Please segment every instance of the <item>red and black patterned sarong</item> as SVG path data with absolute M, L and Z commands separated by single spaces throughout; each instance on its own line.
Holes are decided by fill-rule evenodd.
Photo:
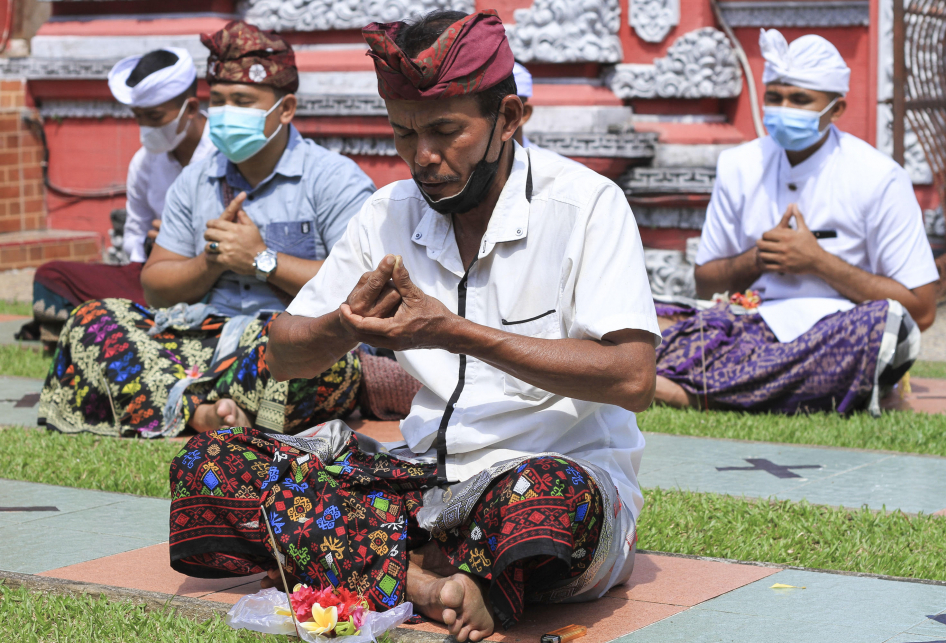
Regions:
M 402 460 L 387 453 L 368 453 L 360 449 L 355 434 L 328 458 L 305 452 L 252 428 L 233 428 L 193 437 L 171 463 L 170 566 L 189 576 L 212 578 L 248 575 L 276 568 L 260 508 L 263 504 L 290 574 L 315 587 L 344 586 L 365 596 L 374 610 L 385 610 L 404 602 L 409 551 L 429 542 L 432 535 L 416 523 L 425 490 L 436 484 L 436 466 Z M 603 501 L 594 482 L 582 468 L 563 458 L 545 456 L 529 459 L 493 480 L 462 525 L 435 536 L 440 549 L 455 567 L 489 582 L 489 599 L 496 617 L 507 629 L 520 619 L 525 602 L 552 586 L 582 575 L 592 563 L 603 522 Z

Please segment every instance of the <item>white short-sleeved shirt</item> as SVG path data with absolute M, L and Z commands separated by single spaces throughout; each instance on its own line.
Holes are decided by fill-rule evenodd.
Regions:
M 161 218 L 167 194 L 172 184 L 184 169 L 171 152 L 165 153 L 150 153 L 143 146 L 135 153 L 128 169 L 126 188 L 127 192 L 126 203 L 127 214 L 124 231 L 122 246 L 132 262 L 144 262 L 147 258 L 145 254 L 145 242 L 148 232 L 153 229 L 152 222 Z M 195 164 L 217 151 L 209 136 L 209 126 L 206 122 L 201 138 L 190 160 L 190 164 Z
M 374 193 L 351 223 L 316 276 L 300 292 L 287 310 L 293 315 L 316 317 L 338 310 L 364 272 L 374 269 L 386 254 L 401 255 L 414 283 L 453 311 L 478 324 L 527 336 L 550 339 L 571 338 L 596 340 L 613 331 L 641 328 L 660 338 L 637 225 L 623 192 L 612 182 L 590 170 L 541 149 L 526 150 L 516 144 L 514 165 L 494 210 L 477 257 L 466 278 L 450 218 L 429 209 L 412 180 L 395 182 Z M 644 503 L 636 477 L 644 442 L 633 413 L 618 407 L 553 395 L 474 358 L 452 354 L 444 350 L 413 350 L 396 353 L 399 363 L 423 384 L 400 428 L 411 450 L 420 455 L 438 447 L 447 480 L 465 480 L 498 461 L 548 451 L 584 458 L 607 471 L 635 517 Z
M 753 247 L 763 234 L 777 225 L 790 203 L 797 203 L 809 229 L 836 231 L 837 237 L 820 239 L 821 247 L 850 264 L 868 272 L 892 278 L 911 290 L 939 279 L 913 187 L 907 172 L 891 159 L 857 137 L 841 132 L 832 125 L 828 140 L 816 153 L 792 168 L 784 150 L 768 136 L 723 152 L 719 157 L 716 181 L 706 216 L 696 260 L 697 265 L 743 253 Z M 817 276 L 764 273 L 752 286 L 766 300 L 802 297 L 840 297 L 838 292 Z

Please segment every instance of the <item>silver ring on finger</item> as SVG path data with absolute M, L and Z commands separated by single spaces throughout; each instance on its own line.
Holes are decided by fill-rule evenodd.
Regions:
M 219 243 L 217 242 L 211 242 L 208 247 L 208 252 L 212 253 L 213 254 L 219 254 L 220 250 L 219 249 Z

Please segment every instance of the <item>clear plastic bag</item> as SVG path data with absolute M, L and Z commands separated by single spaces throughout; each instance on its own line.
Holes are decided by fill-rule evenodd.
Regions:
M 242 597 L 228 612 L 226 618 L 227 624 L 236 629 L 246 629 L 263 633 L 289 635 L 293 637 L 296 633 L 292 617 L 275 614 L 277 606 L 289 610 L 289 601 L 283 592 L 274 588 L 268 588 L 254 594 Z M 300 628 L 302 639 L 308 643 L 326 643 L 333 642 L 356 643 L 369 643 L 376 640 L 379 635 L 400 625 L 410 618 L 413 612 L 412 603 L 406 602 L 386 612 L 370 612 L 365 616 L 365 620 L 358 634 L 340 637 L 329 637 L 312 634 Z

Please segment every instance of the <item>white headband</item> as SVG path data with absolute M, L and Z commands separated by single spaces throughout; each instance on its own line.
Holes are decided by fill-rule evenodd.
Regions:
M 155 106 L 177 97 L 191 87 L 197 76 L 196 68 L 189 52 L 185 49 L 174 47 L 166 47 L 161 50 L 175 54 L 178 58 L 175 64 L 158 70 L 144 78 L 135 87 L 129 87 L 126 83 L 129 76 L 142 57 L 141 55 L 127 57 L 118 62 L 109 73 L 108 78 L 109 87 L 115 99 L 126 105 L 145 108 Z
M 762 79 L 763 85 L 774 82 L 819 91 L 846 94 L 849 89 L 850 70 L 838 51 L 829 41 L 818 35 L 805 35 L 795 40 L 789 45 L 784 37 L 779 31 L 762 29 L 760 35 L 760 47 L 765 63 Z
M 533 93 L 532 88 L 533 83 L 531 74 L 524 66 L 519 63 L 514 63 L 513 72 L 514 77 L 517 87 L 517 94 L 519 97 L 528 98 L 532 97 Z

